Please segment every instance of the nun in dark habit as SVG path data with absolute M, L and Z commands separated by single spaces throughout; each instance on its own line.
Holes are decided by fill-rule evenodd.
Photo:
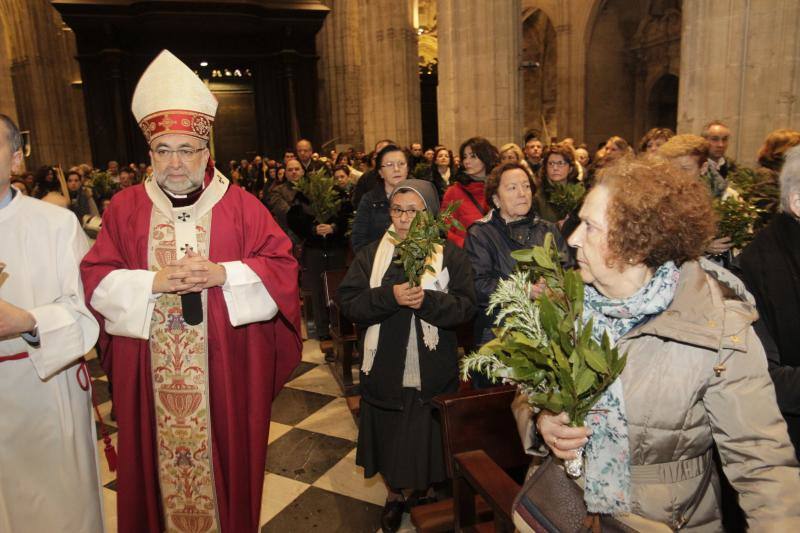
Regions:
M 463 250 L 449 242 L 435 247 L 435 253 L 428 260 L 435 272 L 425 272 L 418 287 L 410 287 L 402 267 L 394 263 L 396 240 L 388 232 L 394 230 L 401 240 L 405 239 L 416 214 L 426 210 L 436 216 L 439 209 L 438 194 L 430 182 L 414 179 L 399 182 L 390 197 L 391 226 L 381 239 L 360 250 L 339 288 L 339 296 L 344 314 L 363 328 L 363 359 L 360 377 L 361 402 L 356 463 L 365 469 L 365 477 L 369 478 L 380 472 L 389 490 L 382 517 L 383 532 L 396 531 L 408 506 L 433 498 L 433 485 L 447 479 L 443 454 L 440 424 L 433 418 L 431 400 L 436 395 L 456 391 L 458 387 L 458 364 L 456 327 L 471 319 L 477 307 L 470 263 Z

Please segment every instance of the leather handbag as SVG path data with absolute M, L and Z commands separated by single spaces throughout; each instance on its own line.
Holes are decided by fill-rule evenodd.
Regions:
M 583 491 L 579 485 L 570 479 L 551 455 L 542 463 L 528 479 L 514 501 L 512 518 L 515 526 L 521 533 L 574 533 L 588 531 L 615 533 L 635 533 L 636 530 L 625 525 L 609 515 L 589 515 L 584 501 Z
M 589 514 L 584 501 L 583 489 L 566 475 L 563 469 L 550 455 L 526 481 L 522 489 L 515 499 L 512 510 L 512 519 L 517 530 L 523 533 L 574 533 L 590 531 L 594 533 L 634 533 L 638 531 L 655 532 L 679 530 L 687 523 L 696 509 L 710 484 L 713 465 L 707 466 L 697 490 L 688 503 L 678 522 L 670 525 L 631 514 L 618 517 L 602 514 Z

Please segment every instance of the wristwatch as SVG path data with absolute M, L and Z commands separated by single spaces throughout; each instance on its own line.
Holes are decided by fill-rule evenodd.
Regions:
M 38 347 L 40 344 L 40 339 L 38 329 L 38 324 L 30 331 L 21 333 L 21 337 L 29 344 L 34 347 Z

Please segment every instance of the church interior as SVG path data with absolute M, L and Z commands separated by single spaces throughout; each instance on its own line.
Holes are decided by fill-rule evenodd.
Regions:
M 730 135 L 724 158 L 755 169 L 767 136 L 778 130 L 800 130 L 800 0 L 1 0 L 0 5 L 0 112 L 18 124 L 24 140 L 24 163 L 16 172 L 21 178 L 43 168 L 64 170 L 82 167 L 112 176 L 129 167 L 133 183 L 147 178 L 152 152 L 129 108 L 141 74 L 163 49 L 169 50 L 195 72 L 219 103 L 208 147 L 216 169 L 239 186 L 263 167 L 252 194 L 266 193 L 271 170 L 291 172 L 287 152 L 298 154 L 301 139 L 312 144 L 315 162 L 350 153 L 350 168 L 368 172 L 372 150 L 385 139 L 403 147 L 432 153 L 445 146 L 454 157 L 465 140 L 478 135 L 498 147 L 515 143 L 518 149 L 535 136 L 545 148 L 569 139 L 593 158 L 618 135 L 632 152 L 652 128 L 700 136 L 708 124 L 723 124 Z M 343 268 L 324 272 L 321 283 L 308 285 L 302 279 L 326 269 L 311 269 L 301 260 L 302 358 L 272 404 L 259 524 L 260 532 L 380 532 L 388 488 L 380 476 L 368 478 L 356 463 L 360 408 L 358 330 L 336 305 L 336 287 L 342 280 Z M 459 426 L 466 415 L 458 409 L 482 410 L 479 400 L 468 404 L 440 404 L 440 417 L 450 416 L 443 434 L 449 481 L 438 486 L 435 501 L 403 512 L 398 531 L 508 531 L 509 524 L 499 519 L 476 525 L 473 517 L 492 517 L 492 508 L 514 500 L 508 485 L 496 484 L 499 495 L 472 486 L 452 455 L 482 438 L 493 443 L 511 467 L 519 457 L 518 443 L 508 452 L 502 427 L 480 437 Z M 115 446 L 118 428 L 108 380 L 95 350 L 87 355 L 99 417 L 96 423 L 105 532 L 117 532 L 117 478 L 103 452 L 106 433 Z M 500 418 L 513 438 L 517 431 L 509 409 Z M 320 304 L 331 332 L 318 331 Z M 511 402 L 505 392 L 481 405 Z M 459 344 L 462 356 L 474 344 Z

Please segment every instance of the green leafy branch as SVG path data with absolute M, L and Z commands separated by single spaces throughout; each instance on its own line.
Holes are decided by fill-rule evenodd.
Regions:
M 341 205 L 341 200 L 339 192 L 334 187 L 335 183 L 333 178 L 329 176 L 327 170 L 323 168 L 318 170 L 308 173 L 294 184 L 295 188 L 299 191 L 309 200 L 311 212 L 317 224 L 323 224 L 328 223 L 337 216 Z
M 567 412 L 573 425 L 582 426 L 586 416 L 602 394 L 621 373 L 626 363 L 626 356 L 620 356 L 617 347 L 612 347 L 607 332 L 599 343 L 592 337 L 592 320 L 582 322 L 584 286 L 578 271 L 564 269 L 561 265 L 559 251 L 552 234 L 548 234 L 543 245 L 513 252 L 512 256 L 521 264 L 519 270 L 507 279 L 501 281 L 490 299 L 490 310 L 500 308 L 496 321 L 495 338 L 461 361 L 462 378 L 466 379 L 471 371 L 480 371 L 495 381 L 501 380 L 515 384 L 525 394 L 532 405 L 555 412 Z M 532 280 L 544 280 L 545 288 L 533 302 L 530 297 Z
M 459 200 L 451 204 L 436 217 L 427 210 L 419 211 L 411 223 L 407 234 L 404 239 L 394 231 L 388 232 L 398 242 L 395 247 L 396 257 L 394 263 L 402 266 L 410 286 L 415 287 L 420 285 L 420 280 L 425 272 L 434 272 L 434 268 L 430 264 L 429 259 L 434 256 L 437 245 L 444 245 L 445 241 L 444 236 L 452 225 L 463 230 L 463 226 L 451 215 L 460 204 Z
M 585 186 L 581 183 L 553 183 L 549 193 L 548 201 L 556 212 L 559 220 L 563 219 L 579 205 L 586 193 Z

